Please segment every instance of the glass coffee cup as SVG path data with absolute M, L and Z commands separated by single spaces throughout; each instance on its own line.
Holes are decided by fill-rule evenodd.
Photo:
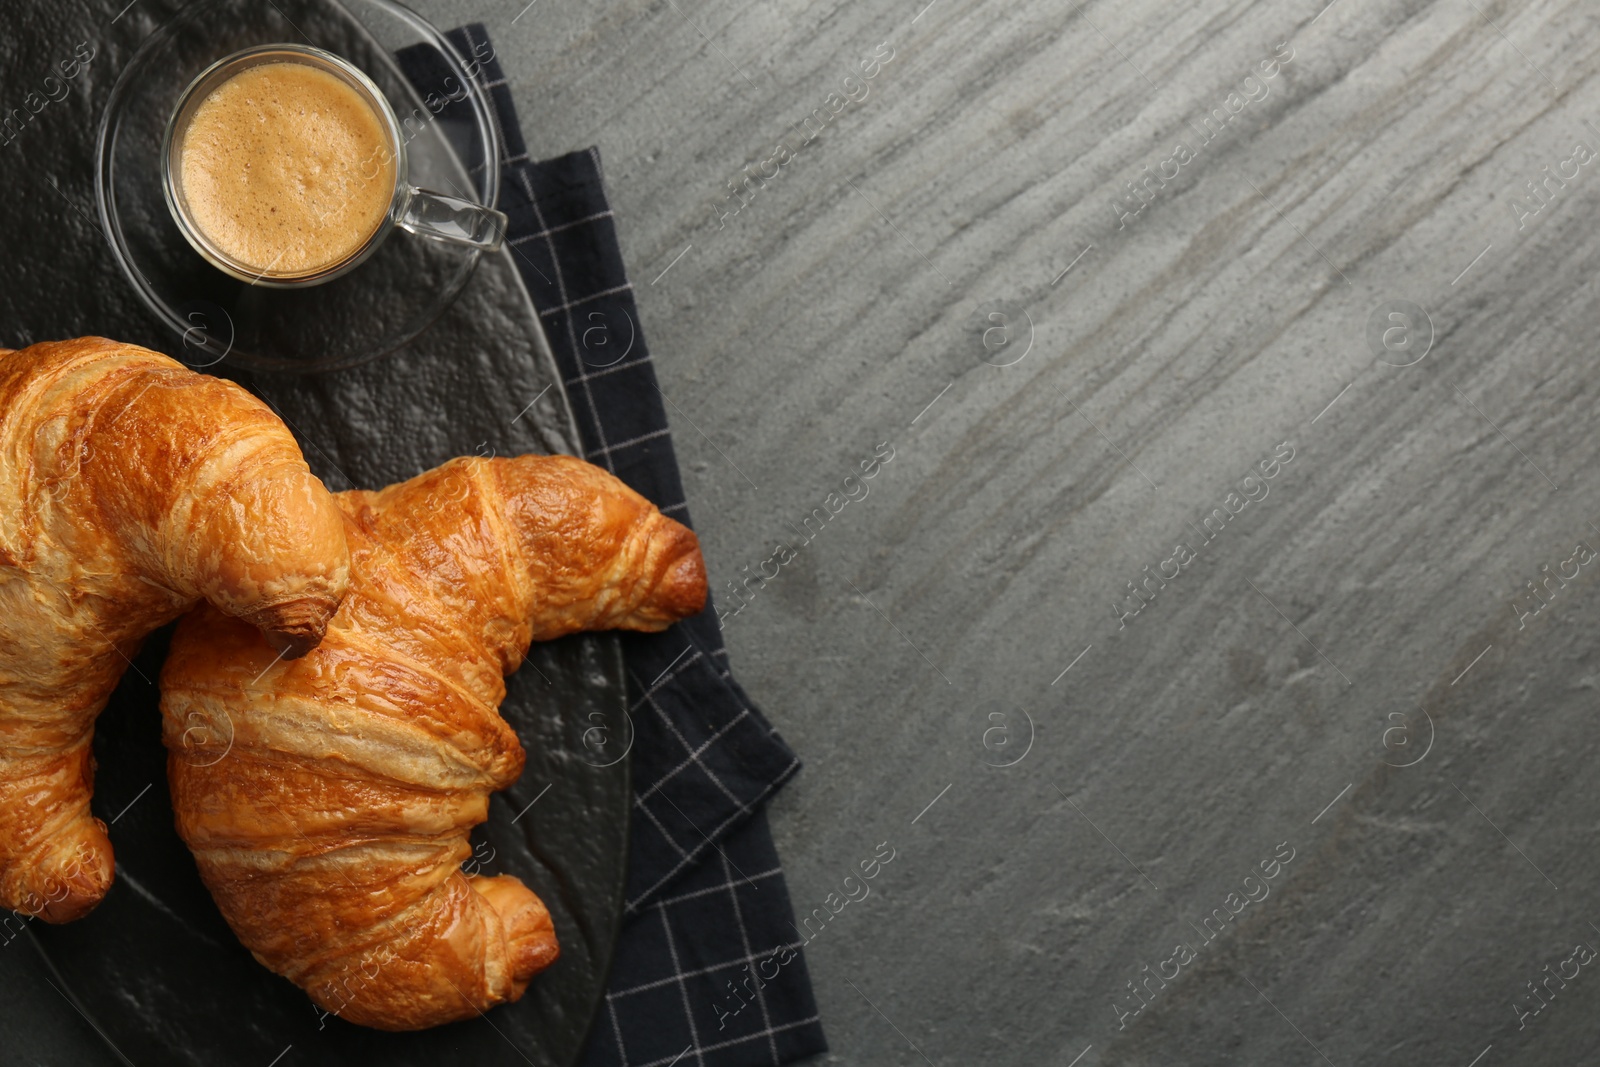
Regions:
M 207 67 L 183 92 L 167 126 L 160 154 L 165 198 L 180 232 L 197 252 L 217 269 L 248 283 L 277 288 L 307 287 L 341 276 L 368 258 L 396 227 L 426 238 L 493 251 L 501 245 L 507 222 L 505 215 L 469 200 L 416 188 L 408 180 L 404 131 L 385 95 L 363 72 L 333 53 L 307 46 L 274 43 L 237 52 Z

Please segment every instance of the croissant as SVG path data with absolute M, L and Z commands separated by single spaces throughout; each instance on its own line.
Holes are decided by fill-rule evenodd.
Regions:
M 204 599 L 262 631 L 288 656 L 315 645 L 343 594 L 349 570 L 342 521 L 332 498 L 308 469 L 291 435 L 266 406 L 232 383 L 194 373 L 154 351 L 92 337 L 0 351 L 0 905 L 57 923 L 80 917 L 101 900 L 113 879 L 114 863 L 105 825 L 90 814 L 93 725 L 144 636 Z
M 373 1028 L 410 1031 L 457 1020 L 521 997 L 532 977 L 555 960 L 559 950 L 550 915 L 538 897 L 515 878 L 464 875 L 470 829 L 487 818 L 489 794 L 515 782 L 525 764 L 522 746 L 497 709 L 530 643 L 586 629 L 658 630 L 703 608 L 707 586 L 697 538 L 614 477 L 576 458 L 528 456 L 496 459 L 461 458 L 384 490 L 339 493 L 351 555 L 351 588 L 319 647 L 296 663 L 273 662 L 273 651 L 249 628 L 204 605 L 180 621 L 161 678 L 164 736 L 176 823 L 226 921 L 259 962 L 296 983 L 325 1011 Z M 197 751 L 185 738 L 198 722 L 210 745 Z

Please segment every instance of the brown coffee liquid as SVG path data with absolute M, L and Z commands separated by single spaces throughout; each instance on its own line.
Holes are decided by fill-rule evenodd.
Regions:
M 359 250 L 384 221 L 394 194 L 396 169 L 386 124 L 361 93 L 327 70 L 292 61 L 274 61 L 247 68 L 221 84 L 195 109 L 178 150 L 179 179 L 191 222 L 228 258 L 268 277 L 307 275 L 337 264 Z

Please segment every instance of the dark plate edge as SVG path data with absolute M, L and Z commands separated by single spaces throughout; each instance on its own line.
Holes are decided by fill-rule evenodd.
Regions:
M 627 919 L 624 909 L 631 848 L 632 796 L 631 746 L 620 763 L 623 780 L 623 793 L 628 799 L 622 818 L 620 861 L 616 866 L 619 876 L 615 886 L 614 903 L 610 911 L 617 917 L 603 952 L 597 954 L 598 969 L 605 977 L 586 1019 L 583 1029 L 585 1039 L 578 1044 L 569 1065 L 576 1065 L 582 1057 L 602 1006 L 608 994 L 610 974 L 622 928 Z M 601 631 L 593 635 L 602 638 L 611 670 L 620 681 L 618 707 L 626 717 L 629 702 L 625 661 L 620 639 L 614 632 Z M 539 334 L 543 341 L 542 327 Z

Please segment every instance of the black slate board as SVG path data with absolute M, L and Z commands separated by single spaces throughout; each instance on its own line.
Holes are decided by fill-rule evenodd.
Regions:
M 320 1017 L 303 993 L 257 966 L 222 923 L 172 826 L 153 684 L 166 643 L 165 631 L 149 640 L 99 723 L 95 813 L 111 822 L 119 877 L 103 906 L 80 923 L 54 929 L 30 922 L 26 938 L 9 932 L 0 951 L 0 980 L 14 1009 L 0 1016 L 0 1042 L 9 1059 L 83 1063 L 270 1063 L 346 1063 L 361 1057 L 383 1064 L 454 1062 L 564 1064 L 573 1061 L 601 994 L 620 917 L 629 803 L 627 761 L 601 768 L 582 742 L 595 721 L 625 721 L 624 667 L 614 638 L 591 635 L 538 647 L 511 683 L 503 711 L 529 750 L 523 780 L 493 801 L 490 821 L 475 838 L 487 873 L 517 873 L 551 905 L 563 955 L 520 1002 L 478 1019 L 418 1034 L 388 1035 Z M 365 367 L 313 377 L 232 374 L 226 362 L 210 371 L 235 378 L 272 404 L 293 428 L 314 471 L 333 489 L 378 486 L 410 476 L 456 455 L 576 451 L 577 435 L 538 318 L 505 252 L 484 258 L 460 300 L 406 349 Z M 143 38 L 177 8 L 157 1 L 64 4 L 25 0 L 0 13 L 0 118 L 86 41 L 95 58 L 0 151 L 0 188 L 11 200 L 0 220 L 0 343 L 12 348 L 43 340 L 98 333 L 176 354 L 178 341 L 147 313 L 110 258 L 93 202 L 94 129 L 116 75 Z M 513 825 L 510 820 L 548 784 L 552 788 Z M 521 418 L 524 407 L 552 382 L 558 385 Z M 42 958 L 24 955 L 24 940 L 34 939 Z M 90 1051 L 95 1030 L 106 1042 Z

